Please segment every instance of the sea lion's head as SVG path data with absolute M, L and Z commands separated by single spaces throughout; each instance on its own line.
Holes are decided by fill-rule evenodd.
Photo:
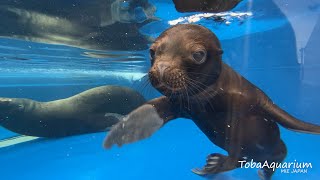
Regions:
M 218 38 L 208 29 L 199 25 L 181 24 L 172 27 L 162 33 L 155 41 L 150 48 L 150 57 L 152 66 L 149 71 L 149 77 L 151 84 L 163 94 L 169 97 L 175 97 L 175 95 L 185 95 L 192 96 L 203 90 L 216 81 L 220 73 L 222 60 L 221 57 L 223 52 Z
M 154 16 L 154 15 L 156 11 L 156 7 L 147 0 L 115 0 L 111 5 L 111 9 L 112 19 L 122 23 L 141 23 L 150 19 L 155 20 L 159 19 Z

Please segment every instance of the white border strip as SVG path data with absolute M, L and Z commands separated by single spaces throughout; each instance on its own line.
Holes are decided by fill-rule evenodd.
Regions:
M 0 143 L 0 148 L 2 148 L 18 144 L 30 141 L 37 139 L 39 139 L 39 137 L 30 136 L 26 136 L 22 135 L 23 136 L 17 136 L 6 139 L 1 140 Z
M 234 18 L 241 19 L 252 16 L 254 14 L 251 12 L 223 12 L 221 13 L 204 13 L 192 15 L 190 16 L 180 17 L 177 19 L 168 21 L 168 24 L 171 25 L 175 25 L 179 23 L 194 23 L 200 21 L 201 19 L 213 17 L 220 17 L 224 19 L 226 24 L 230 24 L 232 19 Z

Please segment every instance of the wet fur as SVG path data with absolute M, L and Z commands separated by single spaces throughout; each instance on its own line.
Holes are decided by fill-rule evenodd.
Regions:
M 164 123 L 176 118 L 181 117 L 192 119 L 207 137 L 216 145 L 227 151 L 228 155 L 214 153 L 208 156 L 206 165 L 201 169 L 194 169 L 193 172 L 202 175 L 216 174 L 222 172 L 231 170 L 239 167 L 239 161 L 244 160 L 250 161 L 252 159 L 257 162 L 282 162 L 286 156 L 287 150 L 285 145 L 281 138 L 278 123 L 289 129 L 311 133 L 320 133 L 320 127 L 315 125 L 303 122 L 293 117 L 274 104 L 264 92 L 236 72 L 222 61 L 222 52 L 219 40 L 211 31 L 204 27 L 196 25 L 177 25 L 167 30 L 160 35 L 150 49 L 152 67 L 149 72 L 150 83 L 165 96 L 146 102 L 153 106 Z M 141 122 L 139 128 L 125 123 L 123 127 L 115 126 L 111 131 L 105 142 L 105 147 L 111 147 L 113 143 L 120 145 L 136 141 L 150 136 L 150 132 L 146 133 L 146 123 L 139 119 L 129 118 L 128 122 Z M 201 49 L 207 52 L 205 61 L 199 64 L 194 61 L 193 54 Z M 270 179 L 274 171 L 264 168 L 259 174 L 261 179 Z M 138 114 L 143 111 L 140 107 L 133 112 Z M 122 138 L 130 131 L 132 137 Z

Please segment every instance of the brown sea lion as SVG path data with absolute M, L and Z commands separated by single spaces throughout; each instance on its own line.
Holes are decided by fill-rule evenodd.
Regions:
M 64 99 L 47 102 L 40 102 L 29 99 L 13 98 L 0 98 L 0 125 L 14 132 L 25 135 L 43 137 L 61 137 L 87 133 L 92 133 L 106 130 L 116 123 L 117 123 L 121 115 L 125 115 L 146 102 L 141 94 L 129 88 L 118 86 L 101 86 L 83 92 L 74 96 Z
M 170 120 L 180 117 L 191 119 L 213 143 L 227 151 L 228 155 L 214 153 L 208 156 L 207 163 L 203 169 L 194 169 L 193 172 L 200 175 L 216 174 L 222 172 L 231 170 L 240 167 L 240 161 L 245 160 L 259 162 L 282 162 L 286 156 L 287 152 L 286 146 L 280 137 L 279 124 L 286 128 L 300 132 L 320 134 L 320 126 L 315 125 L 301 121 L 293 117 L 273 103 L 264 92 L 222 62 L 222 51 L 218 38 L 208 29 L 202 26 L 186 25 L 177 25 L 167 30 L 160 35 L 150 49 L 151 62 L 152 66 L 149 72 L 149 78 L 152 85 L 164 95 L 150 101 L 136 109 L 125 117 L 123 121 L 113 127 L 104 142 L 104 147 L 109 148 L 114 144 L 121 145 L 139 140 L 148 137 Z M 261 179 L 270 179 L 274 171 L 265 167 L 259 173 Z

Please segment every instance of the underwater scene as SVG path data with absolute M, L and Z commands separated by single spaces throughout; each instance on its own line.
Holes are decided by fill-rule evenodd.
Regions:
M 0 180 L 43 180 L 106 180 L 143 179 L 148 180 L 173 179 L 196 180 L 207 179 L 224 180 L 271 179 L 320 180 L 320 48 L 320 0 L 93 0 L 0 0 L 0 129 Z

